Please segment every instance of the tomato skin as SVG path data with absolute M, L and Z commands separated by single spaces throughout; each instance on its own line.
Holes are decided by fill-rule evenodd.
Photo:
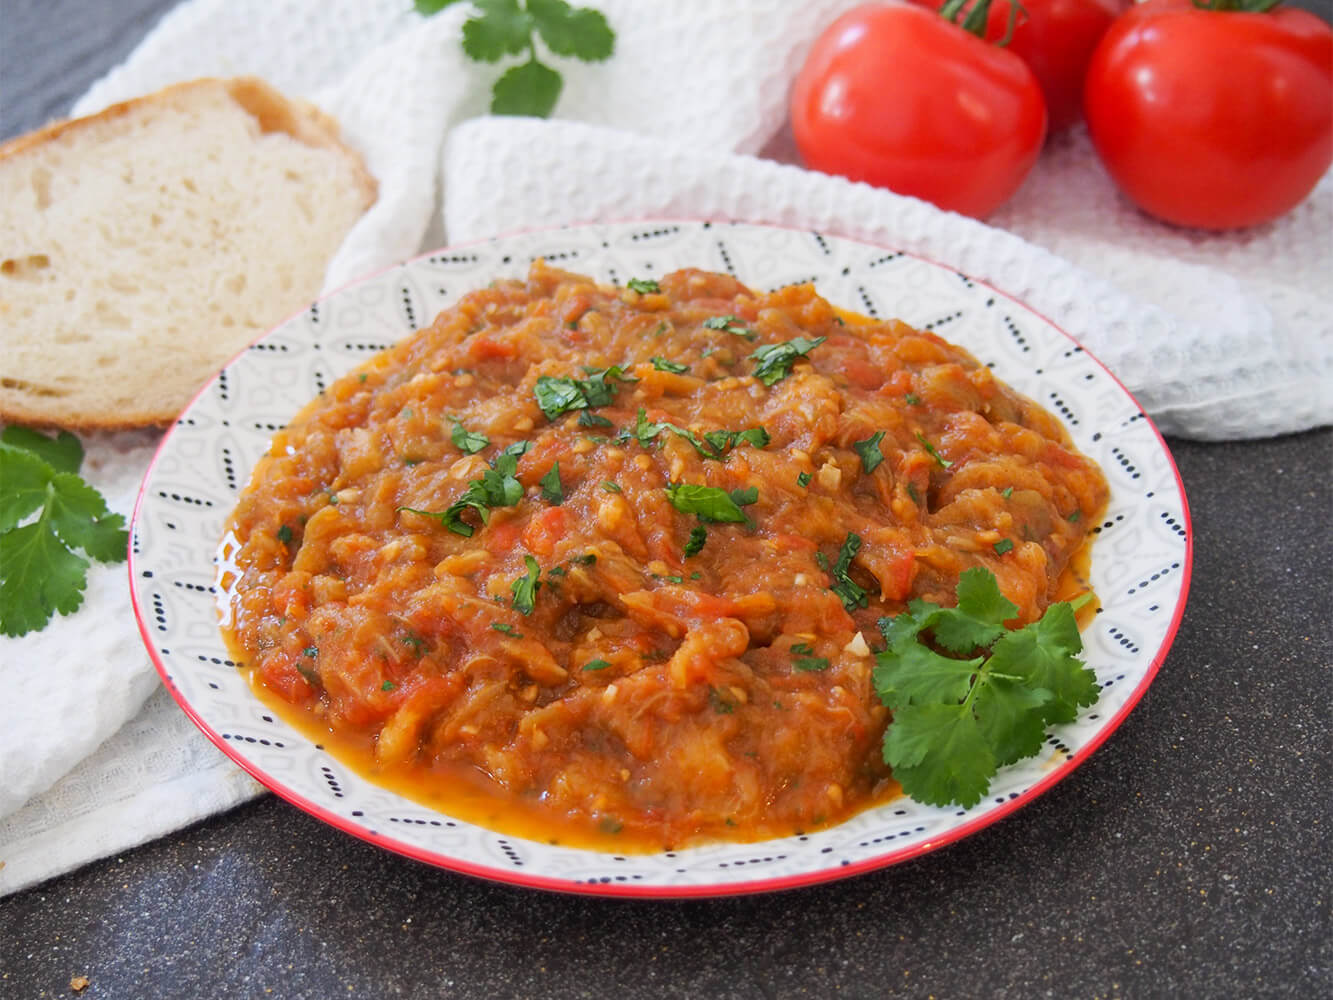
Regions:
M 795 81 L 791 101 L 791 126 L 799 150 L 806 166 L 922 198 L 943 208 L 982 218 L 1015 193 L 1037 159 L 1046 133 L 1046 111 L 1039 87 L 1027 66 L 1014 54 L 988 44 L 924 8 L 901 4 L 866 4 L 846 12 L 819 36 Z
M 1194 9 L 1188 0 L 1150 0 L 1126 13 L 1104 36 L 1090 62 L 1085 89 L 1085 118 L 1098 155 L 1120 189 L 1145 212 L 1174 224 L 1218 230 L 1251 226 L 1277 218 L 1304 200 L 1333 162 L 1333 30 L 1313 14 L 1283 7 L 1267 13 L 1221 12 Z
M 1099 41 L 1119 15 L 1129 8 L 1131 0 L 1022 0 L 1008 48 L 1028 65 L 1040 85 L 1047 107 L 1049 132 L 1054 133 L 1070 127 L 1081 119 L 1084 78 L 1089 60 Z M 1012 8 L 1010 0 L 992 0 L 988 15 L 985 38 L 993 42 L 1003 39 L 1007 33 Z M 941 0 L 910 0 L 916 4 L 938 10 Z

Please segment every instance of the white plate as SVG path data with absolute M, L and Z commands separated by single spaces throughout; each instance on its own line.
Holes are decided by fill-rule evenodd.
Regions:
M 998 291 L 934 263 L 890 250 L 810 232 L 740 224 L 666 220 L 583 226 L 525 233 L 429 254 L 346 287 L 285 322 L 233 360 L 196 398 L 166 437 L 146 477 L 134 517 L 130 576 L 141 632 L 163 680 L 183 709 L 224 752 L 277 794 L 344 831 L 425 862 L 506 882 L 574 892 L 658 897 L 716 895 L 790 888 L 882 867 L 948 844 L 1007 815 L 1065 777 L 1115 729 L 1146 690 L 1171 643 L 1184 605 L 1191 560 L 1188 508 L 1175 465 L 1154 426 L 1115 378 L 1055 325 Z M 937 331 L 993 367 L 999 377 L 1062 417 L 1080 450 L 1099 462 L 1111 486 L 1110 504 L 1094 544 L 1091 581 L 1104 609 L 1084 631 L 1085 657 L 1102 684 L 1101 700 L 1075 722 L 1054 728 L 1041 755 L 1001 770 L 985 800 L 970 810 L 932 808 L 899 798 L 825 831 L 752 844 L 719 844 L 648 855 L 614 855 L 529 841 L 460 822 L 371 784 L 287 725 L 256 699 L 222 643 L 217 626 L 214 558 L 225 520 L 271 434 L 335 378 L 430 320 L 460 295 L 501 276 L 521 276 L 539 255 L 559 266 L 617 284 L 687 266 L 729 272 L 758 290 L 814 279 L 819 293 L 839 306 Z

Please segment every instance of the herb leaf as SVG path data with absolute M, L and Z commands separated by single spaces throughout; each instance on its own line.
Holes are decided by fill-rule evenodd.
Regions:
M 460 421 L 455 420 L 451 435 L 452 443 L 467 454 L 474 454 L 489 446 L 490 442 L 488 437 L 484 434 L 467 430 Z
M 872 679 L 880 700 L 893 711 L 893 719 L 884 736 L 883 755 L 906 793 L 925 804 L 974 806 L 986 792 L 997 768 L 1040 751 L 1047 725 L 1074 720 L 1080 707 L 1094 703 L 1100 693 L 1094 675 L 1077 656 L 1083 648 L 1071 604 L 1052 604 L 1040 620 L 1012 631 L 1002 625 L 1018 611 L 999 591 L 994 575 L 980 567 L 963 572 L 956 589 L 957 607 L 943 608 L 930 602 L 913 601 L 906 613 L 879 623 L 888 647 L 877 655 Z
M 631 278 L 627 283 L 628 289 L 641 294 L 659 293 L 661 290 L 657 281 L 650 279 Z
M 490 508 L 515 506 L 523 496 L 523 486 L 516 477 L 518 458 L 530 448 L 530 442 L 522 441 L 508 446 L 495 459 L 479 479 L 470 481 L 462 495 L 443 511 L 430 511 L 404 506 L 396 509 L 438 519 L 448 530 L 465 537 L 472 537 L 475 528 L 463 519 L 464 512 L 471 508 L 476 511 L 483 525 L 488 524 Z
M 756 340 L 757 334 L 745 327 L 741 319 L 733 315 L 711 316 L 703 322 L 704 329 L 721 330 L 744 338 L 751 341 Z
M 701 524 L 692 528 L 690 535 L 684 547 L 683 551 L 684 557 L 690 557 L 698 554 L 703 548 L 707 540 L 707 531 Z
M 478 4 L 483 15 L 470 17 L 462 27 L 462 46 L 466 55 L 475 61 L 496 62 L 506 55 L 520 55 L 529 47 L 533 22 L 527 12 L 521 9 L 517 0 L 489 0 Z
M 125 560 L 129 540 L 122 515 L 109 511 L 103 497 L 76 474 L 83 448 L 71 434 L 53 439 L 26 429 L 8 428 L 0 438 L 0 634 L 18 636 L 45 628 L 55 613 L 70 614 L 81 606 L 89 561 L 74 550 L 81 550 L 92 559 L 110 564 Z M 37 519 L 21 526 L 20 522 L 36 512 Z
M 849 611 L 867 606 L 868 602 L 867 591 L 853 580 L 849 574 L 851 561 L 862 546 L 861 536 L 849 531 L 840 548 L 838 559 L 829 573 L 832 578 L 830 589 L 841 598 L 845 609 Z
M 610 662 L 599 658 L 591 660 L 581 668 L 584 671 L 596 671 L 605 669 L 611 666 Z
M 663 371 L 676 374 L 687 373 L 690 369 L 689 365 L 675 362 L 669 360 L 660 356 L 653 356 L 650 360 L 655 370 Z
M 559 470 L 559 464 L 557 460 L 547 474 L 539 480 L 542 498 L 553 505 L 557 506 L 563 503 L 564 495 Z
M 512 604 L 514 609 L 525 615 L 530 615 L 534 609 L 535 603 L 535 596 L 541 585 L 539 581 L 540 573 L 539 565 L 534 557 L 525 554 L 524 559 L 526 570 L 525 575 L 513 581 L 510 588 L 513 595 Z
M 812 340 L 804 337 L 797 337 L 789 341 L 777 344 L 764 345 L 755 350 L 749 357 L 756 362 L 754 374 L 764 385 L 771 386 L 790 374 L 792 367 L 796 362 L 825 341 L 827 337 L 819 337 Z
M 527 0 L 527 8 L 544 42 L 557 55 L 577 58 L 583 61 L 593 62 L 608 59 L 613 52 L 615 36 L 604 16 L 597 10 L 590 8 L 573 8 L 563 0 Z
M 852 446 L 861 459 L 864 472 L 868 475 L 885 460 L 879 443 L 885 435 L 885 431 L 877 431 L 867 439 L 853 442 Z
M 930 456 L 934 459 L 937 464 L 946 469 L 952 466 L 953 462 L 944 458 L 933 444 L 921 433 L 917 432 L 915 436 Z
M 745 523 L 748 519 L 729 493 L 721 488 L 692 484 L 671 484 L 665 487 L 669 502 L 682 513 L 694 513 L 703 520 L 725 523 Z
M 616 386 L 608 382 L 608 378 L 623 382 L 635 382 L 637 378 L 627 375 L 621 366 L 613 366 L 606 369 L 592 369 L 589 373 L 592 377 L 584 381 L 562 376 L 539 376 L 534 386 L 534 395 L 545 416 L 550 420 L 566 412 L 611 404 L 615 399 Z

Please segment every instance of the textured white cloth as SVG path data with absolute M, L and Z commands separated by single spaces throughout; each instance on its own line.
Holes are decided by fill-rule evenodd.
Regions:
M 1167 432 L 1209 439 L 1265 436 L 1333 422 L 1333 311 L 1326 285 L 1333 270 L 1333 175 L 1327 176 L 1309 201 L 1283 220 L 1245 233 L 1210 235 L 1171 229 L 1138 215 L 1117 196 L 1080 131 L 1054 141 L 1019 194 L 987 226 L 893 194 L 772 162 L 794 159 L 783 121 L 789 84 L 812 39 L 850 0 L 684 0 L 650 7 L 632 0 L 596 0 L 618 33 L 615 57 L 597 66 L 558 60 L 566 84 L 553 122 L 484 118 L 491 83 L 504 68 L 471 64 L 460 55 L 459 38 L 468 3 L 422 20 L 405 0 L 192 0 L 173 10 L 127 61 L 92 88 L 72 111 L 78 114 L 199 75 L 255 74 L 332 112 L 380 182 L 380 200 L 349 235 L 327 272 L 328 289 L 433 246 L 542 225 L 651 216 L 712 217 L 817 228 L 923 254 L 1014 294 L 1076 334 L 1123 379 Z M 259 788 L 214 750 L 160 691 L 135 626 L 123 567 L 94 569 L 83 609 L 32 636 L 0 642 L 0 895 L 167 832 L 257 794 Z M 88 438 L 88 476 L 125 515 L 152 453 L 152 434 Z

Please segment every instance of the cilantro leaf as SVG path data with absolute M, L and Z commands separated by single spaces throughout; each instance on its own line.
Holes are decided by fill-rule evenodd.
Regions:
M 1039 620 L 1012 631 L 1003 626 L 1018 610 L 1000 591 L 993 574 L 981 567 L 962 573 L 956 588 L 957 605 L 950 609 L 916 599 L 905 613 L 879 623 L 888 647 L 877 655 L 872 678 L 879 700 L 893 711 L 884 739 L 883 755 L 906 793 L 924 804 L 973 806 L 984 795 L 997 768 L 1041 751 L 1047 725 L 1074 720 L 1080 706 L 1091 705 L 1099 695 L 1095 675 L 1076 656 L 1083 650 L 1072 604 L 1054 603 Z
M 94 559 L 103 562 L 117 562 L 126 558 L 128 535 L 122 514 L 110 512 L 102 495 L 75 474 L 61 472 L 51 478 L 51 495 L 47 508 L 51 526 L 64 544 L 71 548 L 79 548 Z
M 581 668 L 584 671 L 597 671 L 605 669 L 611 666 L 610 662 L 599 658 L 591 660 Z
M 560 74 L 534 58 L 509 69 L 495 82 L 490 110 L 495 114 L 545 118 L 550 115 L 559 98 L 563 84 Z
M 747 517 L 728 492 L 720 488 L 684 483 L 665 486 L 669 502 L 680 512 L 696 514 L 703 520 L 725 523 L 743 523 L 747 521 Z
M 515 506 L 523 497 L 523 486 L 516 477 L 518 458 L 531 448 L 530 442 L 522 441 L 507 446 L 494 460 L 480 478 L 469 482 L 464 492 L 444 511 L 431 511 L 405 506 L 398 507 L 397 510 L 434 518 L 451 531 L 465 537 L 472 537 L 475 528 L 462 518 L 468 508 L 476 511 L 483 525 L 488 524 L 490 508 Z
M 939 806 L 957 803 L 967 808 L 981 801 L 997 768 L 995 757 L 975 716 L 963 707 L 933 703 L 925 705 L 911 705 L 894 711 L 894 721 L 886 732 L 882 755 L 906 794 L 922 803 Z
M 690 535 L 683 549 L 683 553 L 685 557 L 690 557 L 698 554 L 703 548 L 707 540 L 707 530 L 701 524 L 692 528 Z
M 70 614 L 82 604 L 89 562 L 65 546 L 49 525 L 44 513 L 38 520 L 0 535 L 0 566 L 4 566 L 4 575 L 0 580 L 0 634 L 18 636 L 44 628 L 54 613 Z
M 884 456 L 880 447 L 880 442 L 885 435 L 885 431 L 877 431 L 867 439 L 853 442 L 852 446 L 861 459 L 864 472 L 869 474 L 884 461 Z
M 724 331 L 744 338 L 751 341 L 756 339 L 757 334 L 745 327 L 741 319 L 733 315 L 711 316 L 703 322 L 703 327 L 707 329 Z
M 52 468 L 36 454 L 14 449 L 0 449 L 0 483 L 4 483 L 0 495 L 0 531 L 7 532 L 46 503 L 48 487 L 53 475 Z
M 640 294 L 660 293 L 661 289 L 657 281 L 650 279 L 631 278 L 627 283 L 627 288 Z
M 460 0 L 414 0 L 414 7 L 417 12 L 424 16 L 429 16 L 435 14 L 459 1 Z
M 690 365 L 674 362 L 660 356 L 653 356 L 650 360 L 655 370 L 664 371 L 669 373 L 680 374 L 690 371 Z
M 613 366 L 606 369 L 592 369 L 589 373 L 592 377 L 586 380 L 578 380 L 565 376 L 539 376 L 534 386 L 534 395 L 545 416 L 551 420 L 566 412 L 611 404 L 614 400 L 617 387 L 606 379 L 611 378 L 621 382 L 635 382 L 637 378 L 627 375 L 621 367 Z
M 604 16 L 597 10 L 590 8 L 573 8 L 563 0 L 528 0 L 527 8 L 543 41 L 555 54 L 592 62 L 606 60 L 613 53 L 615 37 Z
M 510 588 L 513 595 L 512 604 L 514 609 L 525 615 L 529 615 L 533 612 L 535 605 L 535 596 L 541 585 L 539 581 L 540 569 L 536 559 L 525 553 L 524 560 L 526 571 L 525 575 L 513 581 Z
M 542 498 L 553 505 L 563 504 L 564 496 L 559 470 L 559 464 L 557 460 L 547 474 L 539 480 Z
M 455 420 L 451 435 L 452 443 L 467 454 L 475 454 L 490 445 L 489 437 L 482 433 L 468 431 L 460 421 Z
M 852 560 L 861 547 L 862 541 L 861 536 L 849 531 L 840 548 L 838 559 L 830 572 L 832 580 L 830 587 L 842 600 L 845 609 L 849 611 L 862 607 L 866 607 L 868 603 L 868 592 L 849 576 L 849 569 Z
M 70 432 L 61 430 L 54 439 L 30 428 L 13 425 L 5 428 L 0 434 L 0 444 L 30 452 L 49 465 L 56 472 L 77 473 L 83 460 L 83 449 L 80 440 Z
M 473 16 L 464 23 L 462 31 L 462 46 L 465 53 L 474 61 L 497 62 L 506 55 L 519 55 L 529 48 L 533 24 L 530 15 L 520 7 L 518 0 L 474 0 L 474 6 L 481 11 L 481 16 Z
M 100 493 L 77 475 L 83 452 L 77 437 L 64 433 L 53 439 L 25 428 L 9 427 L 0 436 L 0 634 L 17 636 L 46 627 L 55 613 L 68 614 L 81 607 L 89 562 L 77 550 L 96 561 L 111 563 L 122 561 L 127 557 L 128 536 L 122 515 L 110 511 Z M 25 525 L 20 523 L 35 513 L 38 517 Z
M 933 444 L 921 433 L 917 432 L 915 436 L 918 441 L 939 466 L 946 469 L 952 466 L 953 462 L 944 458 Z
M 783 343 L 763 345 L 755 350 L 749 357 L 756 362 L 754 374 L 764 385 L 771 386 L 789 375 L 794 364 L 816 347 L 826 341 L 827 337 L 819 337 L 812 340 L 804 337 L 797 337 Z

